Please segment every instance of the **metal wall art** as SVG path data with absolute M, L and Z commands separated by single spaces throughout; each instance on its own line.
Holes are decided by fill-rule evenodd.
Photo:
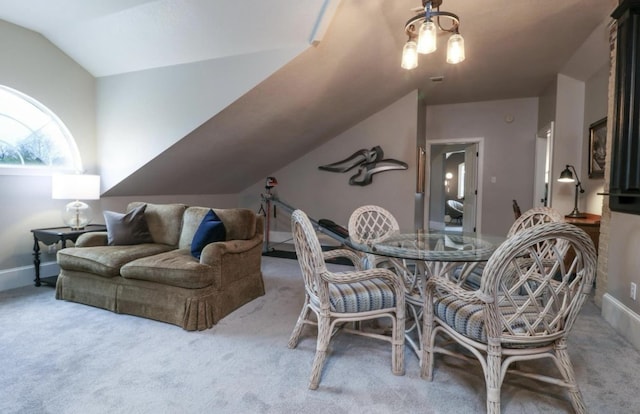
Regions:
M 358 169 L 356 174 L 350 177 L 349 182 L 350 185 L 366 186 L 372 183 L 373 175 L 382 172 L 394 170 L 404 170 L 408 169 L 408 165 L 404 162 L 393 159 L 384 159 L 384 153 L 380 146 L 375 146 L 369 150 L 363 149 L 357 151 L 346 159 L 318 167 L 320 170 L 332 172 L 343 173 L 353 170 L 357 167 Z

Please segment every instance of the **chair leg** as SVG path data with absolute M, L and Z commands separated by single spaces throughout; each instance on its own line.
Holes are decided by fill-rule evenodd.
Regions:
M 501 365 L 501 359 L 502 361 L 500 346 L 489 344 L 487 351 L 487 368 L 485 374 L 487 401 L 487 414 L 500 414 L 501 385 L 502 381 L 500 377 Z
M 421 355 L 420 359 L 421 377 L 432 382 L 433 378 L 434 353 L 433 351 L 435 339 L 433 336 L 433 312 L 423 312 L 423 324 L 421 340 Z
M 434 353 L 435 342 L 434 329 L 434 314 L 433 295 L 431 291 L 427 290 L 424 298 L 422 318 L 422 333 L 420 339 L 421 354 L 420 359 L 421 377 L 430 381 L 433 379 Z
M 404 322 L 404 318 L 401 314 L 401 316 L 396 318 L 394 322 L 394 330 L 392 336 L 392 373 L 395 375 L 404 375 L 404 351 L 405 347 L 404 338 L 404 332 L 405 326 Z
M 566 340 L 563 339 L 555 343 L 555 352 L 559 363 L 558 367 L 564 380 L 569 384 L 569 396 L 575 413 L 580 414 L 586 413 L 586 409 L 581 392 L 578 387 L 573 368 L 566 346 Z
M 310 310 L 308 306 L 309 297 L 305 295 L 305 301 L 293 331 L 291 335 L 288 344 L 288 348 L 292 349 L 296 347 L 299 341 L 305 322 L 309 315 Z
M 313 363 L 311 377 L 309 385 L 309 389 L 314 390 L 318 388 L 323 367 L 327 354 L 328 345 L 331 337 L 330 322 L 330 318 L 325 316 L 319 315 L 318 318 L 318 331 L 316 351 Z

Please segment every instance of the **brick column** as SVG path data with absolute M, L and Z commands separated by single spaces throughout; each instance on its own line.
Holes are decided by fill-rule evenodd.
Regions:
M 603 196 L 602 218 L 601 219 L 597 270 L 596 281 L 595 301 L 597 305 L 601 307 L 603 295 L 607 292 L 608 282 L 608 264 L 610 232 L 611 211 L 609 205 L 609 196 Z M 607 128 L 606 149 L 606 158 L 604 180 L 604 193 L 609 192 L 610 184 L 610 177 L 612 146 L 612 123 L 614 118 L 615 86 L 616 44 L 617 28 L 617 24 L 614 20 L 610 27 L 609 34 L 610 56 L 610 67 L 608 89 L 608 107 L 607 114 L 609 127 Z

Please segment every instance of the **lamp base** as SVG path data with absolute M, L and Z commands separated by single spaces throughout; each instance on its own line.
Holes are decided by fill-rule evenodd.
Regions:
M 574 210 L 574 211 L 566 215 L 565 214 L 565 218 L 585 218 L 588 216 L 584 213 L 582 213 L 576 210 Z
M 77 200 L 67 204 L 62 214 L 63 222 L 72 230 L 81 230 L 92 221 L 92 210 L 90 206 L 83 202 Z

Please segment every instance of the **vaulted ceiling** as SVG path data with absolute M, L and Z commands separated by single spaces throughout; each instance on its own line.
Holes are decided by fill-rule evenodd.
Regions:
M 286 46 L 291 41 L 318 36 L 319 41 L 188 135 L 108 191 L 107 195 L 234 193 L 246 188 L 415 89 L 420 89 L 428 105 L 538 96 L 562 71 L 584 81 L 594 72 L 590 65 L 567 61 L 616 6 L 616 0 L 487 0 L 480 2 L 464 0 L 445 0 L 441 8 L 460 15 L 467 59 L 459 65 L 446 65 L 443 48 L 421 59 L 419 68 L 408 72 L 398 66 L 404 41 L 404 22 L 414 14 L 410 10 L 422 4 L 419 0 L 268 0 L 101 0 L 0 0 L 0 18 L 41 33 L 97 77 L 174 65 Z M 318 35 L 317 25 L 326 26 L 326 33 Z M 606 30 L 602 30 L 601 44 L 606 45 Z M 443 82 L 431 82 L 431 77 L 445 77 Z M 214 133 L 218 139 L 214 142 L 206 138 Z

